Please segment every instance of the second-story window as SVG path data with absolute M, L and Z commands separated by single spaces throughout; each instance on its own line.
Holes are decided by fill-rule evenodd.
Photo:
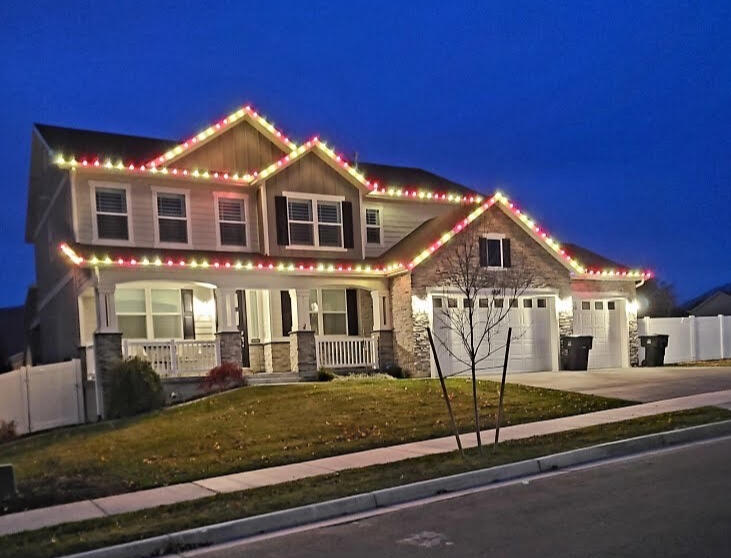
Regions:
M 366 222 L 366 243 L 372 245 L 380 245 L 382 241 L 382 231 L 381 210 L 378 208 L 366 208 L 365 212 Z
M 337 201 L 314 198 L 307 198 L 287 197 L 287 214 L 289 231 L 289 244 L 293 246 L 333 247 L 338 248 L 343 248 L 343 224 L 342 201 Z
M 314 223 L 312 207 L 312 200 L 298 199 L 288 198 L 289 239 L 291 244 L 296 245 L 304 245 L 311 246 L 315 244 L 314 237 Z
M 156 207 L 158 226 L 158 241 L 162 243 L 189 244 L 188 227 L 187 195 L 183 193 L 178 193 L 162 191 L 156 192 Z
M 241 248 L 247 246 L 245 201 L 243 198 L 225 197 L 221 196 L 216 198 L 216 206 L 218 226 L 219 242 L 222 247 L 237 247 Z
M 94 187 L 94 201 L 96 236 L 99 240 L 105 240 L 126 241 L 130 239 L 129 230 L 129 218 L 127 198 L 127 190 L 123 188 L 103 187 Z
M 318 237 L 320 246 L 335 247 L 342 247 L 342 227 L 341 202 L 317 201 L 318 215 Z

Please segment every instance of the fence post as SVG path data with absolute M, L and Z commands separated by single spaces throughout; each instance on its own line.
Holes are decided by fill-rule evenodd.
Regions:
M 171 340 L 170 343 L 171 367 L 171 371 L 172 375 L 177 376 L 178 374 L 177 346 L 176 345 L 175 340 Z
M 691 362 L 695 362 L 697 360 L 696 333 L 696 325 L 695 316 L 691 315 L 689 318 L 689 324 L 690 346 L 690 358 Z
M 718 315 L 719 325 L 719 330 L 720 352 L 720 359 L 724 359 L 726 355 L 725 354 L 726 350 L 725 345 L 725 341 L 724 336 L 725 338 L 724 325 L 724 316 L 721 314 Z

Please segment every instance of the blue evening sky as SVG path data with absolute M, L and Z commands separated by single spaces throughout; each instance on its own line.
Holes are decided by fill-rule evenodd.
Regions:
M 0 213 L 0 305 L 21 304 L 34 275 L 32 246 L 23 244 L 31 126 L 34 122 L 170 138 L 184 138 L 248 101 L 300 141 L 317 133 L 348 155 L 358 152 L 360 160 L 420 166 L 487 193 L 502 188 L 560 240 L 578 243 L 616 260 L 649 268 L 675 285 L 682 300 L 731 278 L 731 2 L 320 2 L 110 2 L 4 1 L 0 7 L 0 157 L 2 172 Z

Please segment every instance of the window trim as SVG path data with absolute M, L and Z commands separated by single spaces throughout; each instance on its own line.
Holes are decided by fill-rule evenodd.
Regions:
M 129 246 L 134 245 L 133 218 L 131 200 L 130 187 L 130 183 L 122 183 L 106 181 L 89 180 L 90 196 L 92 215 L 92 237 L 93 243 L 114 246 Z M 107 189 L 124 189 L 126 197 L 128 240 L 109 239 L 99 238 L 98 231 L 96 197 L 96 188 Z
M 309 245 L 293 244 L 290 233 L 290 243 L 283 247 L 286 249 L 297 250 L 332 251 L 343 252 L 349 251 L 344 246 L 344 228 L 342 210 L 342 202 L 347 200 L 344 196 L 340 196 L 321 194 L 299 192 L 283 191 L 280 195 L 284 196 L 287 201 L 287 224 L 289 233 L 289 226 L 292 221 L 289 217 L 289 200 L 308 200 L 312 202 L 313 245 Z M 340 212 L 340 236 L 341 244 L 339 247 L 333 246 L 321 246 L 319 236 L 319 225 L 317 205 L 318 201 L 337 203 L 341 203 Z M 293 221 L 296 223 L 305 223 L 305 221 Z M 332 223 L 323 223 L 332 226 L 336 225 Z
M 182 188 L 151 186 L 154 224 L 153 228 L 154 234 L 154 246 L 157 247 L 179 248 L 192 247 L 192 233 L 190 203 L 190 190 Z M 187 243 L 160 241 L 158 206 L 158 194 L 170 194 L 185 195 L 186 217 Z
M 481 235 L 487 240 L 498 240 L 500 248 L 500 266 L 489 266 L 489 244 L 486 245 L 487 253 L 487 258 L 488 264 L 485 268 L 492 270 L 503 270 L 507 269 L 504 265 L 503 240 L 508 236 L 502 233 L 489 233 Z
M 375 205 L 369 204 L 364 207 L 363 217 L 364 229 L 364 238 L 366 247 L 384 247 L 383 229 L 383 205 Z M 379 243 L 374 243 L 368 242 L 368 237 L 367 233 L 369 228 L 377 228 L 379 229 Z M 367 214 L 368 210 L 374 210 L 378 211 L 378 225 L 368 225 L 367 220 Z
M 214 201 L 214 209 L 216 232 L 216 245 L 218 250 L 237 251 L 250 251 L 250 247 L 249 204 L 248 195 L 234 192 L 217 191 L 213 193 Z M 221 233 L 220 226 L 222 222 L 220 219 L 219 202 L 220 198 L 227 199 L 238 199 L 242 200 L 244 205 L 243 210 L 243 223 L 246 237 L 246 241 L 243 246 L 235 245 L 222 244 L 221 239 Z M 232 221 L 222 221 L 225 223 L 235 223 Z

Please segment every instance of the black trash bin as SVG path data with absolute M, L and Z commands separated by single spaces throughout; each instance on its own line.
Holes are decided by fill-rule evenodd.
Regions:
M 588 370 L 588 360 L 589 352 L 592 347 L 592 336 L 581 336 L 573 335 L 571 336 L 562 336 L 560 340 L 561 346 L 561 368 L 564 370 Z
M 669 335 L 661 334 L 656 335 L 650 335 L 640 336 L 640 341 L 641 345 L 645 350 L 645 358 L 641 365 L 650 367 L 657 366 L 663 366 L 666 347 L 668 346 Z

